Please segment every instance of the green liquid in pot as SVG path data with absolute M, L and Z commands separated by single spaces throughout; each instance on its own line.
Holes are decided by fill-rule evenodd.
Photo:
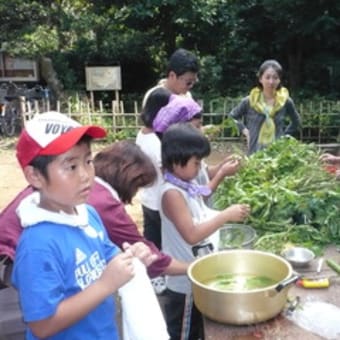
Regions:
M 278 282 L 266 276 L 253 275 L 251 274 L 220 274 L 215 277 L 204 282 L 205 285 L 211 288 L 226 291 L 248 291 L 256 289 L 268 287 Z

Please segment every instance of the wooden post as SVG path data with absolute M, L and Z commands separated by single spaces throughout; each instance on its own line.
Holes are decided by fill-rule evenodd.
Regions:
M 92 116 L 90 108 L 90 104 L 88 101 L 86 104 L 87 114 L 90 124 L 92 124 Z
M 70 117 L 71 114 L 71 108 L 70 97 L 68 100 L 68 113 Z
M 46 109 L 48 113 L 50 110 L 50 99 L 48 98 L 46 98 Z
M 135 122 L 136 129 L 138 132 L 139 120 L 139 116 L 138 105 L 137 101 L 134 101 L 134 106 Z
M 94 112 L 95 105 L 94 104 L 94 95 L 93 91 L 90 91 L 90 100 L 92 112 Z
M 26 100 L 24 96 L 20 96 L 19 99 L 19 112 L 21 113 L 22 125 L 25 126 L 27 119 L 29 119 L 28 115 L 27 117 L 26 104 Z
M 87 112 L 88 116 L 89 124 L 92 124 L 92 115 L 90 110 L 90 106 L 88 102 L 87 103 Z
M 323 108 L 323 103 L 321 100 L 320 104 L 318 116 L 318 128 L 317 126 L 318 132 L 318 142 L 320 145 L 322 141 L 321 134 L 322 118 L 324 107 Z
M 119 95 L 119 91 L 117 90 L 115 90 L 115 100 L 117 104 L 117 107 L 118 111 L 116 112 L 119 112 L 119 100 L 120 102 Z
M 116 102 L 114 101 L 112 101 L 112 129 L 113 133 L 116 133 L 116 125 L 115 116 L 116 118 L 115 112 L 116 114 L 115 108 Z
M 39 111 L 39 104 L 38 100 L 35 100 L 34 103 L 34 109 L 35 113 L 39 113 L 40 109 Z
M 77 91 L 76 96 L 76 110 L 79 114 L 80 110 L 80 105 L 79 94 Z

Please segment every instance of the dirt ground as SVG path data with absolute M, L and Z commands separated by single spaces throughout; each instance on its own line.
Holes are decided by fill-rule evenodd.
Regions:
M 26 182 L 15 156 L 15 148 L 16 138 L 8 138 L 2 139 L 0 135 L 0 211 L 15 197 L 17 193 L 21 191 L 26 186 Z M 232 144 L 212 144 L 212 152 L 208 159 L 208 163 L 214 164 L 229 153 L 232 147 Z M 142 225 L 142 219 L 140 203 L 138 193 L 131 204 L 125 207 L 140 228 Z
M 16 141 L 15 137 L 10 139 L 4 139 L 0 140 L 0 207 L 0 211 L 5 208 L 10 201 L 27 185 L 25 178 L 15 156 L 15 145 Z M 134 219 L 138 226 L 142 226 L 141 210 L 138 195 L 133 199 L 133 204 L 126 207 L 128 212 Z
M 10 139 L 0 139 L 0 210 L 2 210 L 18 192 L 26 186 L 26 181 L 23 175 L 20 167 L 16 160 L 15 153 L 15 144 L 16 140 L 12 138 Z

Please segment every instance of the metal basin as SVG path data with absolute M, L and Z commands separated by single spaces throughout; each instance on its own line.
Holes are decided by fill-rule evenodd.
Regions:
M 221 228 L 219 230 L 219 242 L 218 249 L 221 250 L 233 249 L 242 248 L 251 249 L 254 243 L 257 236 L 255 229 L 248 225 L 240 224 L 226 224 Z
M 293 266 L 294 267 L 303 267 L 308 266 L 315 256 L 314 252 L 308 249 L 309 248 L 299 247 L 292 247 L 282 253 L 283 257 L 290 262 Z
M 197 259 L 188 267 L 188 276 L 192 283 L 193 295 L 194 301 L 198 309 L 206 316 L 211 319 L 219 322 L 240 325 L 257 323 L 270 319 L 280 313 L 286 303 L 288 290 L 291 284 L 299 278 L 293 275 L 292 265 L 281 257 L 270 253 L 254 250 L 238 249 L 236 250 L 229 250 L 213 253 Z M 271 278 L 275 284 L 262 288 L 255 289 L 247 291 L 228 291 L 215 289 L 205 283 L 210 279 L 224 273 L 231 273 L 236 275 L 251 274 L 261 276 L 265 276 Z

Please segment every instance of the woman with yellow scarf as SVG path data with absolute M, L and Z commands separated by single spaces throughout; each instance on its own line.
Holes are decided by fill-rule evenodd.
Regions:
M 297 131 L 300 127 L 300 117 L 291 98 L 287 89 L 281 86 L 282 68 L 280 64 L 275 60 L 266 60 L 260 67 L 257 75 L 258 85 L 250 91 L 250 94 L 246 97 L 230 112 L 229 116 L 235 120 L 241 133 L 246 137 L 249 155 L 265 147 L 276 139 L 284 135 L 290 135 Z M 290 121 L 287 127 L 287 120 Z

